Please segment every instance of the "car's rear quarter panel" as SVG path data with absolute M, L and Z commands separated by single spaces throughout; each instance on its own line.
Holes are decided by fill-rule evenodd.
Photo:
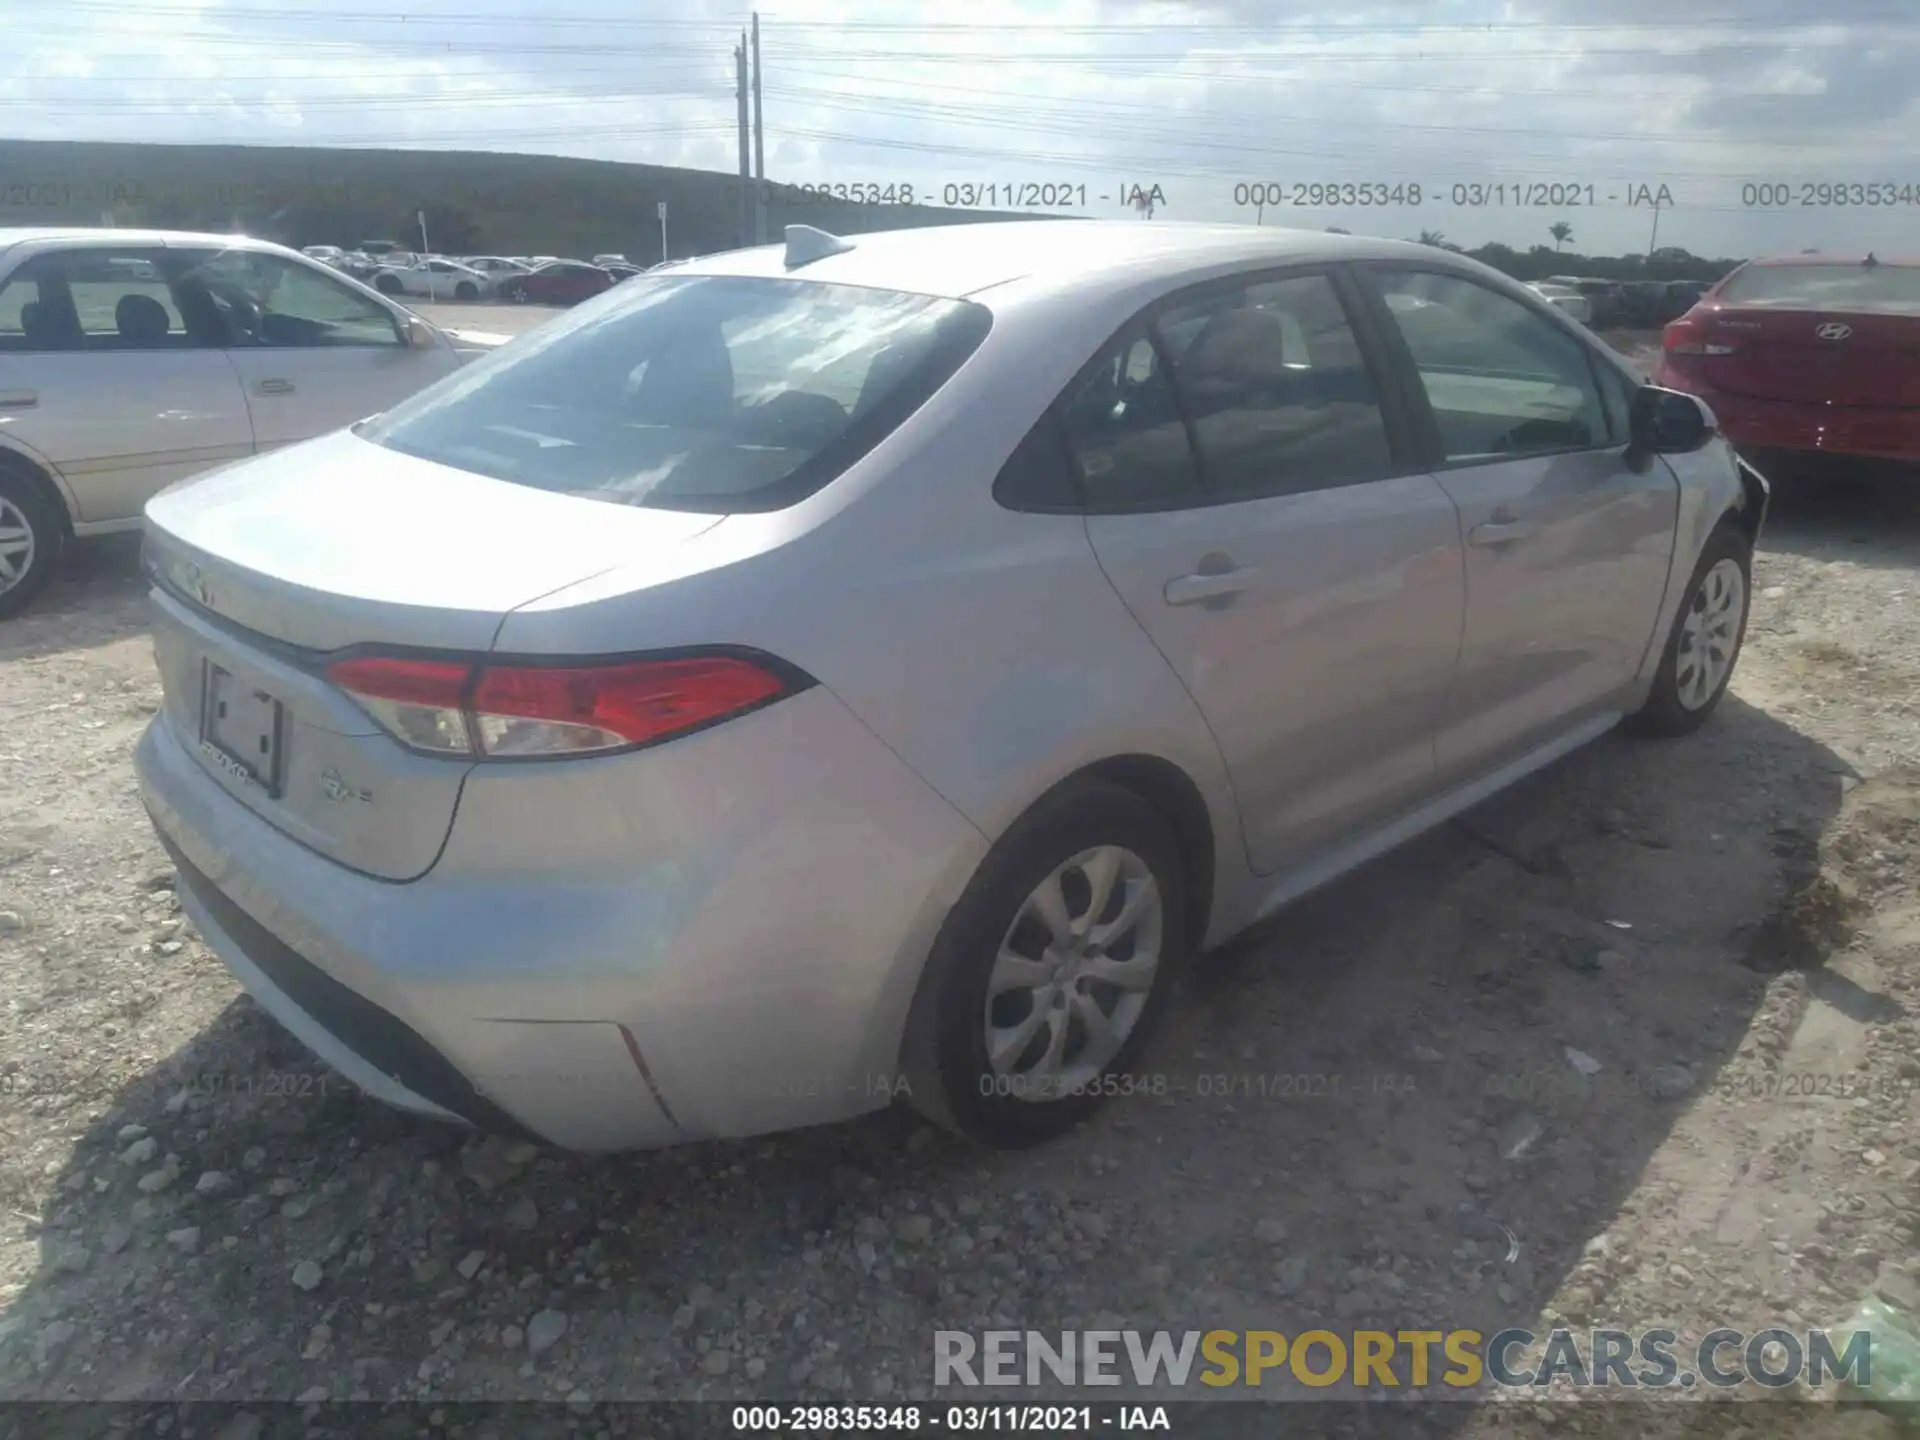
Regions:
M 954 380 L 847 475 L 789 512 L 731 517 L 701 543 L 707 560 L 731 546 L 746 564 L 717 566 L 647 593 L 621 593 L 632 580 L 614 571 L 510 614 L 497 643 L 500 650 L 535 653 L 583 645 L 631 649 L 641 629 L 647 645 L 734 643 L 758 646 L 800 666 L 821 681 L 981 833 L 995 839 L 1054 783 L 1118 755 L 1168 760 L 1192 780 L 1209 808 L 1219 879 L 1212 901 L 1234 894 L 1243 857 L 1237 813 L 1217 747 L 1196 705 L 1104 577 L 1079 517 L 1015 513 L 992 499 L 992 480 L 1044 407 L 1125 317 L 1171 283 L 1145 273 L 1110 305 L 1012 304 Z

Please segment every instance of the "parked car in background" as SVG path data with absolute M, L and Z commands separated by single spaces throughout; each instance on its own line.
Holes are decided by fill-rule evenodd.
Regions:
M 348 254 L 339 247 L 328 245 L 312 245 L 301 248 L 301 252 L 310 258 L 335 269 L 343 269 Z
M 222 234 L 62 229 L 0 229 L 0 617 L 21 610 L 50 578 L 68 536 L 84 537 L 138 526 L 144 502 L 166 485 L 212 467 L 324 433 L 383 410 L 457 368 L 488 345 L 477 337 L 441 329 L 304 255 L 270 243 Z
M 178 870 L 180 904 L 260 1005 L 367 1093 L 416 1112 L 591 1151 L 656 1146 L 821 1124 L 902 1099 L 983 1143 L 1019 1146 L 1062 1133 L 1125 1083 L 1189 956 L 1615 727 L 1678 736 L 1709 720 L 1736 665 L 1765 498 L 1691 398 L 1648 388 L 1593 335 L 1491 268 L 1426 245 L 1294 231 L 1090 222 L 980 224 L 834 238 L 809 230 L 629 283 L 372 423 L 163 494 L 147 507 L 154 646 L 166 694 L 135 753 L 141 796 Z
M 383 266 L 382 259 L 357 251 L 345 251 L 337 268 L 354 279 L 364 282 L 369 281 Z
M 1546 281 L 1528 283 L 1528 287 L 1574 319 L 1584 324 L 1590 323 L 1592 315 L 1591 303 L 1576 289 Z
M 1589 323 L 1595 329 L 1612 328 L 1622 323 L 1622 287 L 1618 281 L 1590 277 L 1550 276 L 1548 282 L 1569 288 L 1586 297 L 1591 308 Z
M 616 279 L 606 269 L 574 261 L 557 260 L 548 262 L 525 274 L 506 277 L 498 285 L 497 292 L 501 298 L 513 301 L 558 305 L 575 304 L 602 293 L 614 285 Z
M 1625 281 L 1620 283 L 1620 301 L 1618 323 L 1624 327 L 1638 329 L 1655 329 L 1667 323 L 1684 311 L 1672 309 L 1673 300 L 1665 281 Z
M 604 253 L 592 256 L 592 263 L 597 266 L 630 266 L 631 263 L 626 255 L 615 253 Z
M 372 283 L 382 294 L 415 296 L 438 300 L 476 301 L 490 295 L 496 287 L 493 279 L 478 270 L 445 258 L 425 258 L 411 264 L 384 266 L 373 276 Z
M 532 268 L 521 261 L 509 257 L 493 256 L 469 256 L 460 258 L 461 263 L 496 282 L 507 275 L 526 273 Z
M 1881 262 L 1873 256 L 1821 255 L 1755 260 L 1734 270 L 1664 331 L 1656 381 L 1706 400 L 1730 440 L 1764 466 L 1804 470 L 1812 460 L 1843 458 L 1852 468 L 1919 479 L 1912 468 L 1920 465 L 1920 259 Z
M 627 280 L 646 273 L 641 267 L 623 263 L 609 263 L 599 267 L 608 272 L 617 282 Z
M 1712 288 L 1710 282 L 1694 280 L 1679 280 L 1666 282 L 1670 313 L 1669 322 L 1682 316 L 1696 304 Z

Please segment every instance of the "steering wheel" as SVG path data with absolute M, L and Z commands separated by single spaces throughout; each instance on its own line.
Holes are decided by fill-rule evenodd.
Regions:
M 244 343 L 261 343 L 264 309 L 244 292 L 229 285 L 208 286 L 208 293 L 229 333 L 230 339 Z

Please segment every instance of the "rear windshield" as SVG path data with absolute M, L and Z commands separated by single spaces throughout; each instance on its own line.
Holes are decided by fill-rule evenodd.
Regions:
M 1873 267 L 1830 265 L 1749 265 L 1730 277 L 1715 298 L 1743 304 L 1814 310 L 1830 309 L 1907 314 L 1920 313 L 1920 267 L 1883 265 Z
M 613 293 L 481 360 L 359 428 L 362 437 L 407 454 L 494 478 L 613 503 L 714 513 L 774 510 L 812 494 L 870 450 L 946 382 L 987 333 L 990 314 L 977 304 L 881 290 L 788 279 L 668 275 L 630 280 Z

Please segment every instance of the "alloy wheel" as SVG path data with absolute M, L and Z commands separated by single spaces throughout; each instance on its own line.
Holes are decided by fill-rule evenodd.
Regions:
M 25 579 L 33 564 L 37 547 L 36 536 L 32 524 L 20 507 L 4 496 L 0 496 L 0 594 L 8 591 Z
M 1106 845 L 1083 851 L 1056 869 L 1029 894 L 1004 936 L 988 980 L 984 1020 L 987 1053 L 994 1075 L 1006 1081 L 1006 1093 L 1035 1102 L 1062 1099 L 1087 1087 L 1112 1063 L 1141 1019 L 1158 973 L 1165 930 L 1165 904 L 1152 870 L 1139 855 L 1119 845 Z
M 1700 710 L 1718 691 L 1734 661 L 1746 604 L 1746 578 L 1737 560 L 1725 557 L 1711 567 L 1696 589 L 1683 622 L 1675 664 L 1675 685 L 1680 704 L 1688 710 Z

